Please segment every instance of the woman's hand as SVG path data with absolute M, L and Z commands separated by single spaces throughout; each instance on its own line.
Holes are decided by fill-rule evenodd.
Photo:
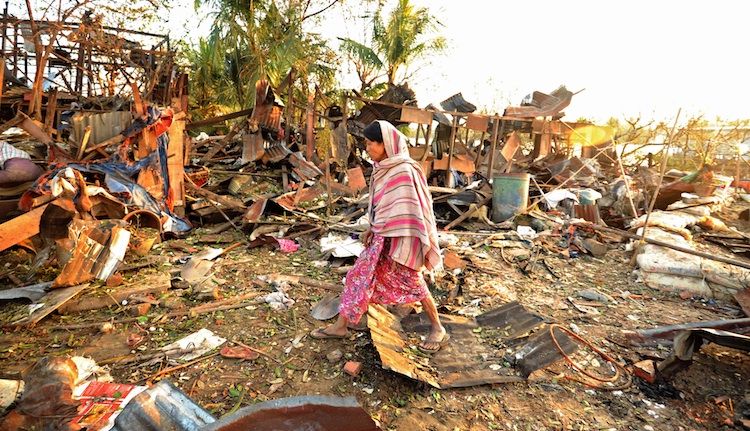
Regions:
M 369 247 L 373 234 L 372 230 L 369 228 L 362 234 L 361 234 L 360 238 L 365 246 L 365 247 Z

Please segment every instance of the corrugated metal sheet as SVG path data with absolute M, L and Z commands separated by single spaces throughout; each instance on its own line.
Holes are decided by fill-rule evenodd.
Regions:
M 530 372 L 560 360 L 562 356 L 552 340 L 547 326 L 539 328 L 543 323 L 541 318 L 530 313 L 516 301 L 474 318 L 450 315 L 440 315 L 441 322 L 451 336 L 450 341 L 437 353 L 425 358 L 416 348 L 420 335 L 426 337 L 431 326 L 426 314 L 410 315 L 400 321 L 380 305 L 370 305 L 368 312 L 368 327 L 384 368 L 427 383 L 437 388 L 463 387 L 486 384 L 515 382 L 524 381 Z M 555 333 L 557 341 L 566 353 L 572 353 L 578 347 L 567 335 Z M 512 360 L 507 353 L 508 348 L 515 352 Z M 527 340 L 526 335 L 535 330 L 536 334 Z M 509 359 L 515 363 L 514 367 L 507 367 Z
M 561 86 L 548 95 L 547 94 L 536 91 L 530 95 L 525 97 L 520 107 L 508 107 L 505 111 L 506 116 L 526 118 L 547 117 L 555 117 L 564 109 L 569 105 L 572 99 L 573 93 L 566 89 L 565 86 Z
M 448 126 L 452 126 L 452 122 L 450 118 L 446 115 L 440 112 L 434 112 L 433 115 L 433 119 L 441 124 Z M 426 109 L 435 111 L 439 109 L 432 104 L 429 104 L 425 109 Z
M 169 381 L 164 378 L 150 388 L 139 394 L 129 401 L 115 420 L 112 431 L 196 431 L 208 424 L 215 422 L 216 418 L 188 397 Z
M 447 111 L 464 112 L 466 113 L 473 112 L 477 109 L 476 106 L 467 101 L 463 98 L 462 93 L 458 93 L 441 102 L 443 109 Z
M 369 102 L 364 102 L 366 103 L 353 119 L 367 126 L 375 120 L 387 120 L 397 126 L 404 123 L 400 121 L 401 113 L 401 109 L 386 105 Z M 401 85 L 390 85 L 386 91 L 377 101 L 410 106 L 416 106 L 415 93 L 405 84 Z
M 91 126 L 91 132 L 87 146 L 91 147 L 118 135 L 130 125 L 133 117 L 131 113 L 127 111 L 116 111 L 107 113 L 93 114 L 76 114 L 72 119 L 72 125 L 71 136 L 73 140 L 80 143 L 87 126 Z
M 283 143 L 279 143 L 272 145 L 265 149 L 264 159 L 266 157 L 268 161 L 274 163 L 278 163 L 292 153 Z

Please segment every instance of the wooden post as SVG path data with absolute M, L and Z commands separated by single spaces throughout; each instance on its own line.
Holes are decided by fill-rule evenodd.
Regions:
M 178 217 L 183 217 L 185 214 L 185 197 L 184 180 L 185 174 L 183 160 L 185 143 L 184 140 L 185 119 L 186 115 L 184 112 L 177 112 L 174 116 L 171 125 L 167 131 L 169 138 L 169 143 L 167 147 L 167 169 L 169 180 L 169 188 L 172 199 L 172 209 Z
M 489 157 L 489 165 L 487 171 L 486 179 L 489 181 L 492 181 L 492 173 L 494 166 L 495 154 L 497 146 L 498 138 L 499 125 L 500 121 L 499 118 L 495 118 L 495 121 L 493 126 L 492 139 L 491 147 Z
M 47 134 L 52 135 L 52 131 L 57 129 L 53 127 L 55 118 L 57 101 L 58 96 L 58 92 L 57 88 L 49 90 L 46 112 L 45 113 L 45 120 L 43 129 Z
M 313 153 L 315 145 L 314 124 L 314 93 L 310 92 L 308 96 L 306 123 L 306 130 L 307 152 L 306 157 L 308 161 L 312 161 L 313 157 Z
M 457 117 L 455 113 L 453 116 L 451 134 L 449 146 L 448 161 L 446 176 L 446 187 L 451 187 L 452 179 L 453 179 L 452 174 L 451 165 L 453 152 L 455 148 L 455 141 L 457 129 Z
M 286 141 L 288 147 L 292 141 L 290 134 L 291 134 L 291 125 L 293 113 L 294 102 L 293 89 L 296 70 L 293 68 L 290 72 L 290 78 L 288 92 L 286 117 L 285 134 Z
M 331 212 L 332 202 L 331 188 L 330 169 L 330 158 L 331 150 L 334 144 L 334 140 L 333 133 L 330 133 L 329 140 L 329 144 L 326 150 L 325 159 L 326 188 L 327 198 L 328 204 L 326 210 L 326 214 L 330 216 Z
M 735 196 L 739 195 L 739 184 L 741 180 L 740 175 L 740 169 L 741 149 L 741 145 L 739 142 L 737 145 L 736 173 L 735 178 Z
M 0 104 L 2 103 L 3 93 L 5 79 L 5 65 L 6 61 L 4 53 L 4 49 L 3 52 L 2 57 L 0 57 Z M 5 38 L 3 38 L 3 42 L 5 42 Z
M 432 127 L 432 123 L 431 123 L 426 126 L 426 134 L 425 138 L 426 146 L 425 151 L 420 160 L 420 161 L 425 162 L 429 154 L 431 151 L 431 143 L 430 143 Z
M 89 126 L 86 126 L 84 134 L 78 149 L 76 160 L 81 160 L 84 154 L 86 146 L 87 146 L 91 131 L 91 125 L 87 125 Z

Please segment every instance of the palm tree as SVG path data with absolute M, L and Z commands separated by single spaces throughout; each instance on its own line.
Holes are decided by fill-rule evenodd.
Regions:
M 299 0 L 288 0 L 281 9 L 274 0 L 195 0 L 196 9 L 205 4 L 216 10 L 211 33 L 205 42 L 209 50 L 213 50 L 221 59 L 220 73 L 208 75 L 214 80 L 210 84 L 223 104 L 240 109 L 251 107 L 254 101 L 255 82 L 260 79 L 268 79 L 275 88 L 293 68 L 296 72 L 297 79 L 305 83 L 310 81 L 323 86 L 332 84 L 334 55 L 318 35 L 307 32 L 302 26 L 328 8 L 312 13 L 307 13 L 314 2 Z M 333 0 L 329 7 L 340 0 Z
M 445 37 L 440 36 L 424 39 L 424 37 L 437 30 L 442 24 L 430 14 L 427 8 L 416 8 L 407 0 L 398 0 L 398 4 L 391 14 L 386 25 L 382 23 L 379 13 L 375 16 L 373 32 L 376 49 L 383 55 L 387 70 L 388 83 L 394 85 L 397 73 L 401 66 L 407 66 L 412 62 L 431 54 L 437 53 L 444 50 L 446 45 Z
M 433 36 L 442 25 L 425 7 L 416 8 L 407 0 L 398 0 L 397 4 L 388 17 L 388 21 L 384 23 L 379 10 L 372 17 L 371 45 L 346 38 L 340 38 L 340 50 L 344 52 L 354 64 L 363 91 L 374 87 L 377 80 L 384 77 L 387 82 L 380 84 L 384 87 L 388 84 L 395 84 L 398 77 L 403 82 L 413 75 L 406 72 L 400 74 L 401 68 L 405 69 L 414 62 L 445 50 L 447 41 L 441 36 Z

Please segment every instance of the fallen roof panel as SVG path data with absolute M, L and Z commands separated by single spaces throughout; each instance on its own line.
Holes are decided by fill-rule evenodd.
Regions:
M 476 318 L 440 314 L 441 322 L 451 336 L 450 341 L 438 352 L 430 356 L 423 355 L 415 346 L 419 343 L 420 336 L 426 337 L 429 332 L 430 324 L 426 314 L 410 315 L 400 320 L 380 305 L 370 305 L 368 312 L 368 327 L 384 368 L 427 383 L 436 388 L 465 387 L 486 384 L 517 382 L 525 380 L 530 372 L 550 364 L 563 358 L 546 328 L 539 329 L 535 335 L 527 339 L 526 335 L 543 323 L 541 318 L 530 313 L 515 301 Z M 567 335 L 555 333 L 556 340 L 566 354 L 572 353 L 577 347 Z M 515 353 L 509 357 L 506 353 L 509 349 Z M 510 367 L 511 361 L 516 364 L 517 368 Z

